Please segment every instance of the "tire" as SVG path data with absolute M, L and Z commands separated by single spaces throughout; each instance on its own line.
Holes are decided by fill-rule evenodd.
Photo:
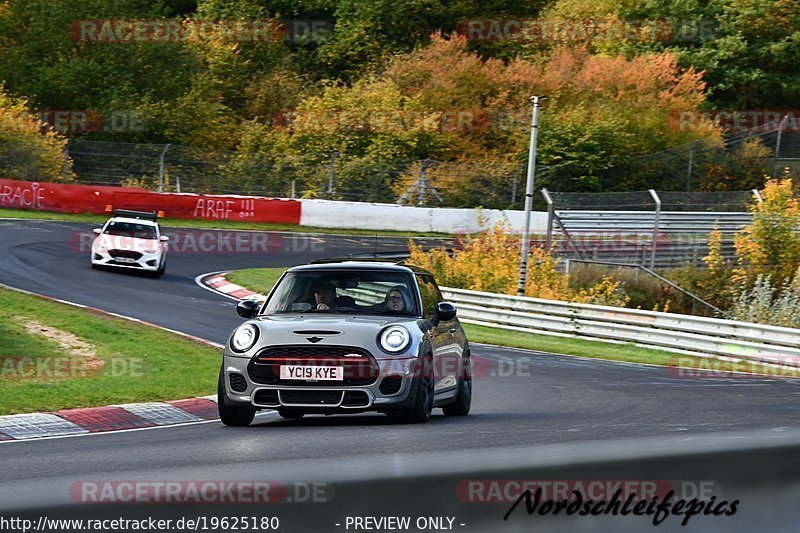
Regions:
M 304 412 L 291 409 L 278 409 L 278 413 L 282 418 L 287 419 L 302 419 L 305 414 Z
M 434 386 L 435 382 L 432 361 L 430 355 L 424 359 L 422 373 L 416 389 L 414 405 L 412 409 L 401 414 L 400 419 L 406 423 L 425 423 L 430 420 L 433 408 L 434 398 Z
M 226 403 L 225 387 L 224 380 L 224 374 L 221 367 L 218 380 L 218 411 L 221 422 L 227 426 L 248 426 L 252 421 L 255 415 L 256 411 L 254 407 L 242 405 L 233 406 Z
M 471 362 L 468 355 L 465 360 L 462 378 L 460 381 L 459 390 L 455 401 L 442 407 L 445 416 L 464 416 L 468 414 L 471 408 L 472 386 L 472 379 Z

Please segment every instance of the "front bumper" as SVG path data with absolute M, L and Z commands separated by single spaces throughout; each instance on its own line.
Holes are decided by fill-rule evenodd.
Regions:
M 226 350 L 223 362 L 223 368 L 225 379 L 225 392 L 229 403 L 248 404 L 261 409 L 294 408 L 309 412 L 329 413 L 391 410 L 405 406 L 412 396 L 415 374 L 418 366 L 416 357 L 402 357 L 375 359 L 377 366 L 377 376 L 373 383 L 354 385 L 342 385 L 327 381 L 323 385 L 310 381 L 299 381 L 295 383 L 266 384 L 253 381 L 248 368 L 252 358 L 231 356 Z M 232 380 L 236 385 L 236 391 L 232 387 Z
M 163 252 L 161 253 L 157 252 L 152 254 L 140 252 L 127 252 L 124 257 L 120 255 L 116 255 L 109 250 L 102 250 L 96 249 L 91 252 L 91 264 L 99 266 L 105 266 L 117 268 L 124 268 L 133 270 L 152 271 L 157 271 L 161 265 Z

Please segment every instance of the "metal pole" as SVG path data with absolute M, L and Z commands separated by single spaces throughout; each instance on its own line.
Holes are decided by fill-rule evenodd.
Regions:
M 295 199 L 296 189 L 296 180 L 294 179 L 292 179 L 291 184 L 291 199 Z
M 656 253 L 656 241 L 658 237 L 658 231 L 660 219 L 661 203 L 660 199 L 657 194 L 655 190 L 651 189 L 649 191 L 652 197 L 656 204 L 656 208 L 655 212 L 653 232 L 651 253 L 650 264 L 650 269 L 653 270 L 654 269 Z
M 332 199 L 333 193 L 334 164 L 340 152 L 334 152 L 331 160 L 329 164 L 328 173 L 328 186 L 327 193 L 329 199 Z
M 775 176 L 776 178 L 780 147 L 783 127 L 788 118 L 788 114 L 786 114 L 781 121 L 779 125 L 777 134 L 775 151 L 771 176 L 774 180 Z
M 425 158 L 422 162 L 420 173 L 418 192 L 418 206 L 423 206 L 425 199 L 425 190 L 427 185 L 426 180 L 426 171 L 428 164 L 429 160 Z
M 70 139 L 67 139 L 64 150 L 64 156 L 62 170 L 62 180 L 65 181 L 67 177 L 67 171 L 69 163 L 69 145 Z
M 527 179 L 525 201 L 525 220 L 524 231 L 522 236 L 520 270 L 518 291 L 518 295 L 524 296 L 526 285 L 528 256 L 530 252 L 530 221 L 532 208 L 535 176 L 536 152 L 536 148 L 538 129 L 538 122 L 540 101 L 546 99 L 546 96 L 532 96 L 533 109 L 531 127 L 531 133 L 529 150 Z
M 692 173 L 694 153 L 697 140 L 691 143 L 689 155 L 687 176 L 686 187 L 686 192 L 690 192 L 690 185 Z
M 170 145 L 171 144 L 166 144 L 164 147 L 160 156 L 159 168 L 158 187 L 158 191 L 159 193 L 163 192 L 164 176 L 164 162 L 165 156 Z
M 760 193 L 757 189 L 752 189 L 752 192 L 758 203 L 763 203 L 763 199 Z

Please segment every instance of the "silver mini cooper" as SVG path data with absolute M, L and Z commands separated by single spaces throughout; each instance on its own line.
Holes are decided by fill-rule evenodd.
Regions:
M 472 376 L 469 345 L 452 304 L 444 301 L 432 274 L 419 268 L 391 263 L 342 260 L 328 260 L 291 268 L 283 274 L 263 305 L 249 300 L 238 303 L 237 311 L 246 321 L 233 332 L 225 346 L 218 384 L 218 404 L 221 421 L 230 426 L 249 425 L 258 409 L 276 409 L 283 418 L 299 418 L 306 414 L 354 413 L 376 411 L 407 422 L 428 422 L 434 408 L 441 407 L 445 415 L 466 415 L 471 410 Z

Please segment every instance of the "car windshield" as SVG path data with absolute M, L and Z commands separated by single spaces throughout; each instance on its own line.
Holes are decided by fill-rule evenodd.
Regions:
M 411 276 L 405 272 L 373 270 L 316 270 L 310 271 L 291 272 L 284 276 L 265 305 L 262 314 L 270 315 L 294 313 L 330 313 L 371 315 L 417 316 L 417 305 Z
M 115 236 L 121 236 L 144 239 L 157 239 L 155 226 L 146 224 L 135 223 L 127 222 L 113 221 L 108 223 L 105 229 L 104 234 Z

